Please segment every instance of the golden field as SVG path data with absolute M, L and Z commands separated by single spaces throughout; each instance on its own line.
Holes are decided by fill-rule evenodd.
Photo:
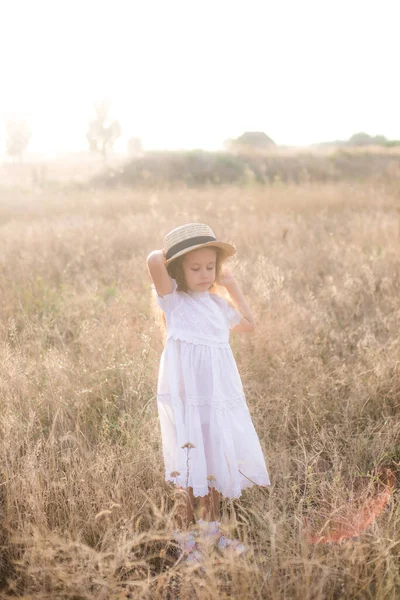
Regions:
M 336 518 L 351 520 L 365 501 L 381 489 L 376 474 L 383 467 L 397 474 L 400 460 L 400 188 L 397 177 L 386 181 L 255 185 L 163 189 L 95 189 L 69 186 L 65 180 L 56 186 L 0 184 L 0 263 L 1 311 L 0 332 L 1 516 L 0 597 L 84 600 L 133 599 L 284 598 L 289 600 L 396 599 L 400 596 L 400 511 L 396 486 L 391 501 L 369 527 L 358 536 L 335 544 L 310 543 L 309 529 L 326 535 Z M 155 324 L 145 259 L 150 251 L 161 246 L 163 236 L 174 227 L 189 221 L 207 222 L 221 238 L 234 242 L 238 252 L 231 264 L 258 321 L 255 333 L 232 335 L 231 341 L 249 406 L 267 461 L 272 487 L 247 489 L 239 500 L 221 502 L 225 526 L 249 548 L 244 557 L 210 555 L 204 560 L 205 571 L 184 564 L 172 543 L 172 495 L 165 482 L 155 394 L 162 336 Z

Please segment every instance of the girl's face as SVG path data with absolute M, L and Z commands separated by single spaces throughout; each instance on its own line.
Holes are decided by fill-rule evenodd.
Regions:
M 194 291 L 207 291 L 214 282 L 216 275 L 217 250 L 211 246 L 194 250 L 184 255 L 182 266 L 186 285 L 189 290 Z

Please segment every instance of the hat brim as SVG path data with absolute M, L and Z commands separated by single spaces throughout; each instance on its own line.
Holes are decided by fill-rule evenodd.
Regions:
M 167 265 L 174 261 L 177 258 L 181 256 L 199 248 L 208 247 L 216 247 L 222 249 L 224 254 L 224 259 L 234 255 L 236 252 L 236 248 L 231 244 L 224 242 L 210 241 L 212 242 L 207 242 L 186 248 L 178 252 L 172 257 L 165 262 L 165 265 Z

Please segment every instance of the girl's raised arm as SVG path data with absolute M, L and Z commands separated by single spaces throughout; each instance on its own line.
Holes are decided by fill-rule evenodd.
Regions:
M 156 289 L 158 295 L 163 296 L 172 292 L 174 288 L 169 274 L 165 265 L 165 255 L 163 250 L 156 250 L 151 252 L 147 258 L 147 267 Z
M 243 317 L 238 324 L 231 329 L 232 332 L 252 332 L 255 328 L 255 322 L 253 314 L 245 299 L 241 290 L 235 279 L 235 278 L 231 271 L 225 267 L 220 274 L 218 279 L 218 283 L 226 288 L 232 300 Z

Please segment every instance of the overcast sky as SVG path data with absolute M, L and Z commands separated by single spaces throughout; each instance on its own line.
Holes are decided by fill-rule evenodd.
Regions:
M 30 149 L 49 152 L 76 151 L 87 148 L 85 134 L 94 101 L 103 97 L 112 99 L 112 115 L 120 121 L 125 137 L 119 142 L 122 148 L 128 137 L 139 136 L 146 148 L 195 148 L 218 149 L 226 139 L 251 130 L 263 130 L 279 144 L 302 145 L 348 137 L 358 131 L 400 139 L 399 29 L 400 0 L 240 0 L 146 0 L 114 1 L 0 0 L 0 122 L 12 115 L 21 115 L 31 122 L 33 133 Z

